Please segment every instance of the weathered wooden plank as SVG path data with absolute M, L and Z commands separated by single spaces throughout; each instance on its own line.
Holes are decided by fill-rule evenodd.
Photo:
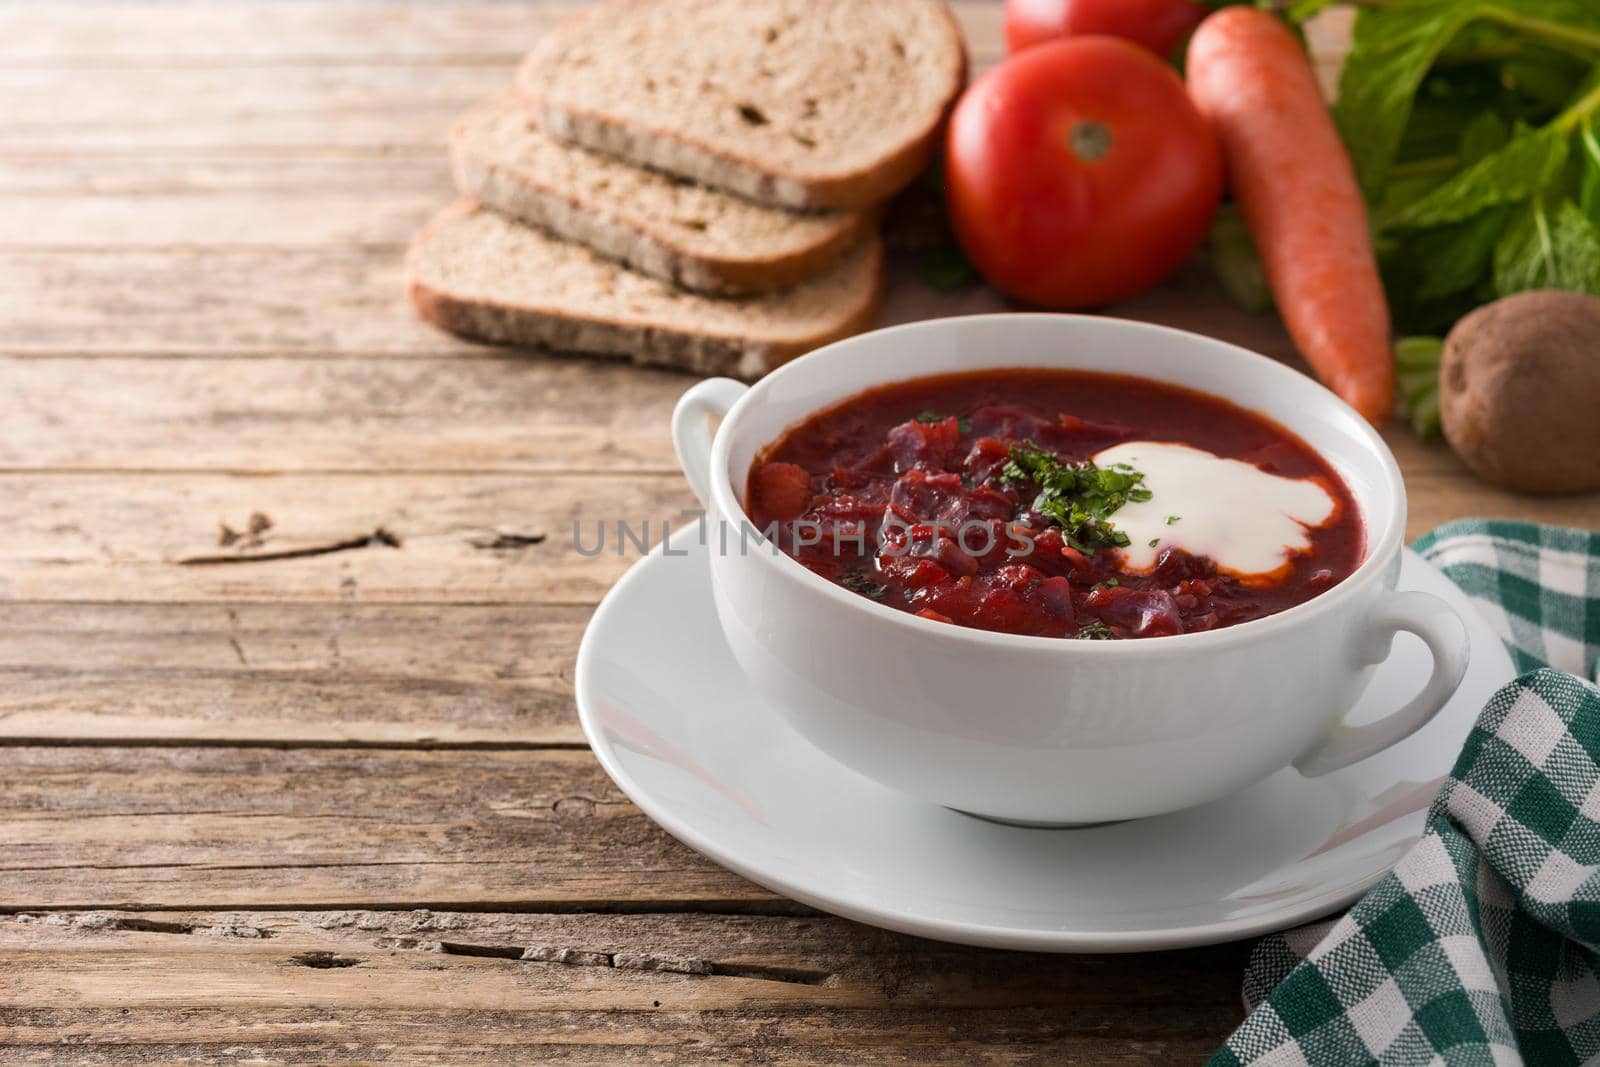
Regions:
M 354 969 L 392 959 L 397 965 L 459 972 L 464 984 L 525 974 L 528 994 L 516 1007 L 530 1011 L 591 1006 L 596 984 L 616 984 L 622 996 L 645 994 L 652 982 L 681 995 L 687 991 L 706 1007 L 754 1006 L 759 1001 L 865 1007 L 1000 1008 L 1124 1003 L 1114 984 L 1164 963 L 1128 1002 L 1131 1009 L 1167 994 L 1178 994 L 1197 979 L 1214 979 L 1213 964 L 1233 962 L 1243 945 L 1144 956 L 1051 954 L 981 950 L 889 932 L 826 915 L 578 914 L 468 912 L 418 910 L 287 911 L 25 912 L 0 917 L 0 956 L 19 971 L 59 954 L 75 954 L 81 960 L 139 950 L 196 965 L 233 958 L 247 968 L 264 959 L 327 954 Z M 375 1007 L 471 1005 L 470 990 L 457 989 L 441 1004 L 402 984 L 391 984 L 368 1003 Z M 1195 999 L 1233 998 L 1236 974 L 1228 972 L 1224 991 L 1208 981 Z M 145 1004 L 172 1003 L 177 985 L 149 992 Z M 616 1007 L 648 1007 L 634 1000 Z
M 331 248 L 306 249 L 210 249 L 97 252 L 0 251 L 0 353 L 92 353 L 265 354 L 326 353 L 446 354 L 483 350 L 432 328 L 416 319 L 404 295 L 402 250 Z
M 504 606 L 302 605 L 245 603 L 92 605 L 10 604 L 0 616 L 0 741 L 184 742 L 265 744 L 492 745 L 582 744 L 572 700 L 571 665 L 589 610 L 575 607 Z
M 621 795 L 587 750 L 435 750 L 9 746 L 0 751 L 0 910 L 70 907 L 307 908 L 420 906 L 545 910 L 777 907 L 779 898 L 707 862 L 654 825 Z
M 347 3 L 319 6 L 258 2 L 209 6 L 171 3 L 128 5 L 82 3 L 69 5 L 36 0 L 0 7 L 0 66 L 114 66 L 163 62 L 209 63 L 238 67 L 264 63 L 441 62 L 512 63 L 550 27 L 585 5 L 545 0 L 533 3 Z M 1002 53 L 999 4 L 967 1 L 952 4 L 975 58 L 988 61 Z
M 65 1051 L 204 1057 L 221 1051 L 277 1061 L 361 1056 L 424 1058 L 445 1050 L 453 1062 L 518 1052 L 579 1062 L 710 1056 L 834 1062 L 869 1057 L 875 1062 L 1015 1062 L 1168 1063 L 1202 1056 L 1238 1017 L 1236 985 L 1243 945 L 1139 957 L 1076 957 L 970 950 L 887 933 L 826 917 L 659 915 L 520 915 L 409 911 L 321 913 L 31 913 L 0 919 L 0 982 L 10 991 L 8 1019 L 0 1040 L 56 1063 L 55 1038 L 65 1029 L 85 1035 Z
M 193 202 L 209 196 L 251 193 L 263 198 L 254 202 L 257 210 L 286 210 L 298 202 L 298 197 L 331 195 L 380 197 L 393 193 L 435 192 L 450 186 L 449 164 L 444 152 L 392 156 L 325 156 L 309 151 L 303 155 L 274 158 L 246 155 L 196 154 L 174 157 L 87 157 L 77 154 L 0 156 L 0 195 L 70 198 L 116 196 L 133 211 L 143 197 L 184 197 Z
M 667 424 L 674 401 L 692 382 L 682 375 L 602 361 L 527 358 L 491 350 L 481 358 L 334 360 L 303 358 L 218 359 L 0 358 L 0 386 L 7 398 L 7 416 L 0 424 L 0 469 L 65 468 L 279 472 L 408 470 L 413 471 L 676 470 Z
M 138 66 L 115 70 L 0 66 L 0 99 L 5 102 L 7 121 L 0 128 L 0 154 L 72 153 L 81 155 L 262 153 L 303 155 L 308 151 L 409 151 L 442 154 L 451 121 L 467 106 L 508 86 L 515 63 L 480 65 L 312 64 L 282 66 Z
M 0 526 L 0 596 L 26 600 L 249 600 L 342 602 L 505 603 L 593 603 L 640 554 L 636 544 L 617 539 L 617 523 L 626 522 L 637 535 L 658 543 L 664 520 L 681 527 L 693 521 L 678 516 L 694 502 L 680 476 L 285 476 L 149 475 L 138 478 L 110 475 L 0 475 L 0 498 L 9 521 Z M 219 523 L 242 533 L 256 512 L 273 521 L 260 548 L 242 549 L 244 556 L 322 550 L 314 556 L 186 565 L 181 561 L 240 555 L 243 540 L 219 546 Z
M 14 1 L 0 8 L 0 66 L 109 67 L 181 62 L 239 67 L 268 63 L 305 65 L 362 62 L 512 62 L 546 30 L 582 5 L 561 2 L 507 3 L 370 2 L 366 0 L 333 4 L 232 3 L 59 3 L 52 0 Z
M 215 246 L 379 245 L 389 250 L 406 245 L 416 231 L 418 222 L 455 195 L 447 179 L 429 189 L 413 191 L 385 189 L 377 196 L 373 189 L 333 193 L 298 193 L 272 197 L 249 191 L 199 196 L 190 194 L 131 196 L 120 194 L 90 196 L 0 195 L 0 247 L 109 250 L 118 248 Z
M 42 1011 L 24 1016 L 29 1027 L 14 1030 L 34 1043 L 17 1042 L 15 1056 L 30 1064 L 229 1062 L 308 1064 L 469 1064 L 537 1061 L 582 1067 L 614 1067 L 619 1063 L 881 1064 L 938 1067 L 945 1065 L 1058 1065 L 1062 1067 L 1156 1067 L 1203 1062 L 1227 1034 L 1229 1027 L 1212 1027 L 1204 1038 L 1140 1029 L 1145 1021 L 1159 1025 L 1166 1013 L 1130 1015 L 1107 1008 L 1117 1024 L 1084 1021 L 1065 1027 L 1037 1009 L 1017 1012 L 799 1010 L 720 1012 L 561 1012 L 533 1016 L 496 1011 L 385 1011 L 321 1009 L 262 1009 L 247 1016 L 249 1030 L 239 1027 L 239 1012 L 200 1008 L 171 1009 L 129 1020 L 109 1006 L 92 1012 Z M 207 1040 L 211 1033 L 230 1035 L 226 1044 Z

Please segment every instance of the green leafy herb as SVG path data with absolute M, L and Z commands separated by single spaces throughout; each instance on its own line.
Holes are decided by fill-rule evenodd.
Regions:
M 1522 126 L 1508 144 L 1473 164 L 1379 224 L 1394 228 L 1413 229 L 1430 227 L 1468 219 L 1489 208 L 1526 201 L 1547 185 L 1566 165 L 1571 140 L 1564 131 L 1553 126 L 1534 131 Z
M 1115 640 L 1118 636 L 1103 621 L 1095 620 L 1081 627 L 1075 636 L 1081 640 Z
M 874 582 L 868 576 L 858 569 L 852 568 L 843 572 L 839 578 L 839 583 L 852 591 L 879 601 L 884 598 L 888 591 L 888 586 Z
M 1590 0 L 1389 0 L 1359 4 L 1351 50 L 1342 73 L 1335 115 L 1367 199 L 1390 307 L 1400 332 L 1425 338 L 1445 333 L 1461 316 L 1482 303 L 1531 288 L 1557 287 L 1600 295 L 1600 5 Z M 1436 433 L 1437 396 L 1437 341 L 1419 341 L 1409 368 L 1404 362 L 1405 340 L 1399 350 L 1401 387 L 1415 427 Z M 1305 0 L 1291 7 L 1291 17 L 1303 17 L 1322 5 Z
M 1177 515 L 1168 515 L 1165 521 L 1166 525 L 1170 526 L 1179 522 L 1181 517 Z
M 1496 290 L 1503 293 L 1547 288 L 1576 290 L 1600 295 L 1600 231 L 1575 202 L 1563 201 L 1552 213 L 1541 199 L 1536 199 L 1524 209 L 1495 250 L 1493 269 Z
M 1160 537 L 1152 538 L 1148 541 L 1148 547 L 1156 547 L 1160 542 Z
M 1443 342 L 1437 337 L 1413 337 L 1400 340 L 1394 347 L 1403 408 L 1415 432 L 1425 439 L 1436 436 L 1440 429 L 1439 387 Z
M 1126 547 L 1130 538 L 1111 523 L 1108 517 L 1126 503 L 1150 500 L 1152 491 L 1141 486 L 1144 475 L 1124 463 L 1101 469 L 1090 460 L 1075 464 L 1065 463 L 1055 454 L 1030 444 L 1011 447 L 1008 460 L 1001 470 L 1001 477 L 1008 482 L 1033 484 L 1039 490 L 1031 507 L 1060 527 L 1067 545 L 1089 554 L 1103 547 Z

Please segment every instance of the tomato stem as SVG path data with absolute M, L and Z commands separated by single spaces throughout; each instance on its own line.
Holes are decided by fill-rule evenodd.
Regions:
M 1113 140 L 1111 131 L 1105 124 L 1094 120 L 1084 120 L 1074 124 L 1069 133 L 1069 143 L 1072 151 L 1077 158 L 1086 163 L 1094 163 L 1104 157 L 1111 149 Z

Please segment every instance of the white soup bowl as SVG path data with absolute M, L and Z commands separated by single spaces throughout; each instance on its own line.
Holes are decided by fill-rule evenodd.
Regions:
M 683 471 L 707 512 L 713 596 L 728 645 L 758 691 L 804 738 L 861 774 L 928 801 L 989 818 L 1031 824 L 1077 824 L 1149 816 L 1217 800 L 1291 764 L 1308 776 L 1324 774 L 1375 754 L 1418 730 L 1444 705 L 1465 672 L 1469 644 L 1461 620 L 1437 597 L 1395 590 L 1406 518 L 1405 488 L 1393 456 L 1371 426 L 1323 386 L 1289 367 L 1224 342 L 1168 328 L 1101 317 L 1010 313 L 920 322 L 848 338 L 784 365 L 750 388 L 725 378 L 703 381 L 686 392 L 674 414 L 673 434 Z M 1322 594 L 1276 615 L 1208 632 L 1118 641 L 1082 641 L 1001 634 L 923 619 L 838 587 L 780 552 L 754 532 L 742 502 L 749 471 L 761 450 L 807 417 L 870 388 L 938 374 L 1018 367 L 1119 373 L 1213 394 L 1268 417 L 1303 439 L 1342 476 L 1358 504 L 1366 535 L 1366 558 L 1352 575 Z M 1417 695 L 1380 721 L 1354 727 L 1341 724 L 1401 630 L 1417 634 L 1433 653 L 1434 671 Z

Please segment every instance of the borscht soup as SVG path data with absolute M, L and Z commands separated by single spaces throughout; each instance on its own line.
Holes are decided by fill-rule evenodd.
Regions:
M 812 416 L 763 449 L 750 471 L 746 495 L 749 517 L 787 556 L 855 594 L 939 622 L 1014 634 L 1081 639 L 1127 639 L 1201 632 L 1269 616 L 1310 599 L 1347 578 L 1361 563 L 1365 549 L 1361 515 L 1348 487 L 1324 459 L 1283 426 L 1219 398 L 1145 379 L 1078 371 L 1014 369 L 940 375 L 871 389 Z

